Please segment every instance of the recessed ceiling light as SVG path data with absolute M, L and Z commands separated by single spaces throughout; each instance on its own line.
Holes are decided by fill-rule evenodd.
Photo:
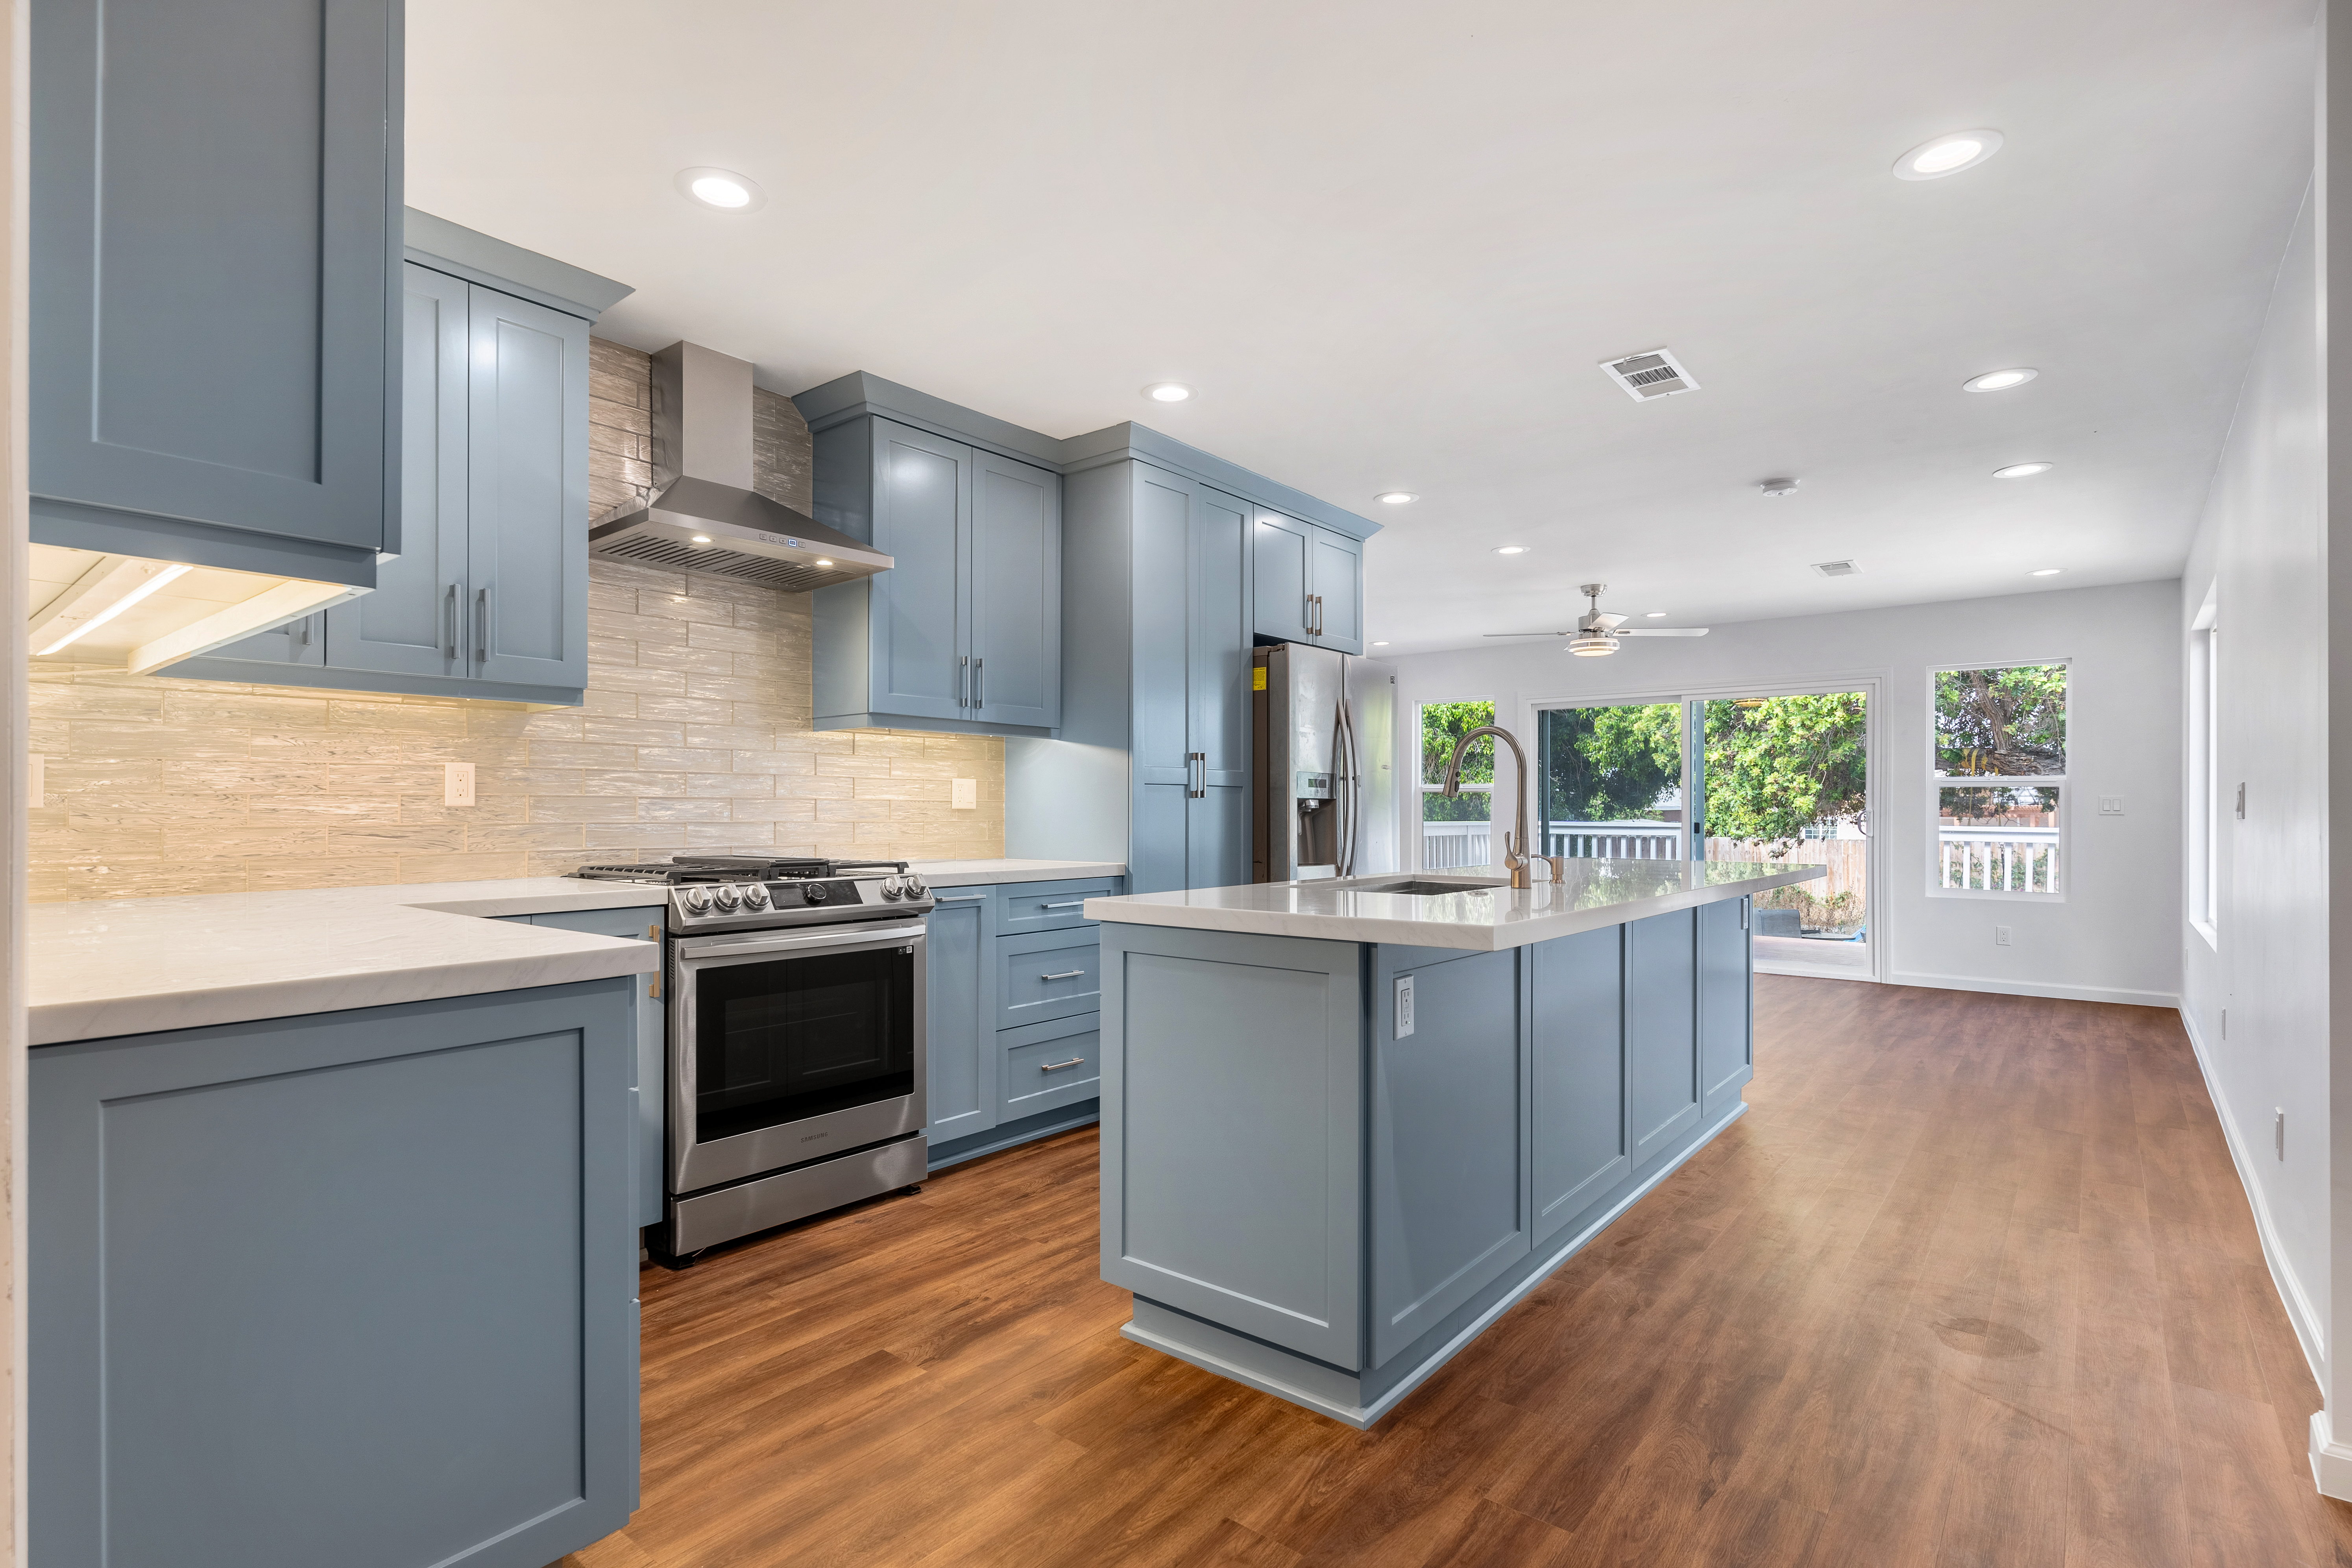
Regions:
M 1914 181 L 1937 179 L 1974 167 L 1992 157 L 2003 145 L 2003 135 L 1996 130 L 1980 129 L 1944 134 L 1910 150 L 1895 162 L 1893 172 L 1897 178 Z
M 710 536 L 700 534 L 692 535 L 692 542 L 698 544 L 708 544 L 713 542 Z
M 1666 616 L 1668 612 L 1660 611 L 1645 612 L 1645 618 L 1663 618 Z
M 1186 384 L 1171 382 L 1150 384 L 1141 389 L 1144 395 L 1156 401 L 1163 403 L 1178 403 L 1188 400 L 1194 395 L 1194 389 Z
M 1380 493 L 1375 499 L 1383 503 L 1392 505 L 1400 505 L 1412 503 L 1419 499 L 1417 493 L 1400 490 L 1392 490 Z
M 2029 367 L 2013 367 L 1983 374 L 1964 382 L 1964 389 L 1975 392 L 1991 392 L 2014 388 L 2032 380 L 2038 375 L 2038 370 Z
M 1528 552 L 1530 547 L 1517 544 L 1495 547 L 1492 552 L 1504 555 L 1516 555 Z
M 739 213 L 755 210 L 765 205 L 766 196 L 757 183 L 738 173 L 713 167 L 695 167 L 680 171 L 673 182 L 679 192 L 697 203 L 718 210 Z
M 2011 465 L 1994 470 L 1992 476 L 1997 479 L 2011 479 L 2033 477 L 2050 470 L 2054 465 L 2049 462 L 2036 461 Z
M 2053 568 L 2033 570 L 2030 574 L 2038 577 L 2043 577 L 2060 574 L 2063 569 Z

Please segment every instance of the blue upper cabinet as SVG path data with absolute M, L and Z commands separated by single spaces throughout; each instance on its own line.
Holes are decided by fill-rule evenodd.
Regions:
M 1061 715 L 1061 477 L 1052 469 L 951 434 L 941 418 L 922 426 L 855 405 L 845 417 L 803 394 L 814 434 L 815 517 L 893 558 L 895 566 L 866 580 L 819 589 L 814 597 L 814 724 L 819 729 L 888 727 L 1045 737 L 1055 731 Z M 932 407 L 987 426 L 983 417 L 924 399 Z
M 403 275 L 401 554 L 380 564 L 374 591 L 321 615 L 320 655 L 289 669 L 256 668 L 289 664 L 286 632 L 267 633 L 167 668 L 173 676 L 556 703 L 579 703 L 586 683 L 588 358 L 590 321 L 625 288 L 414 211 Z
M 1254 608 L 1254 633 L 1259 640 L 1326 646 L 1350 654 L 1361 654 L 1361 541 L 1349 534 L 1261 508 L 1255 514 L 1254 531 L 1256 584 Z
M 121 6 L 86 0 L 37 0 L 32 8 L 29 485 L 36 542 L 361 585 L 373 584 L 377 552 L 401 549 L 397 511 L 403 8 L 398 0 L 189 0 Z

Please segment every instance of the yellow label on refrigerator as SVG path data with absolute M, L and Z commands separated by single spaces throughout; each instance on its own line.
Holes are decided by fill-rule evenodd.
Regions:
M 1253 667 L 1253 690 L 1261 691 L 1267 689 L 1267 668 L 1262 665 Z

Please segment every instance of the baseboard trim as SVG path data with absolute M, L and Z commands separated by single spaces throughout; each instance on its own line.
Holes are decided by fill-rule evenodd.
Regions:
M 2263 1190 L 2252 1174 L 2252 1161 L 2242 1142 L 2238 1125 L 2194 1017 L 2185 1007 L 2178 1010 L 2224 1134 L 2225 1142 L 2252 1213 L 2265 1262 L 2316 1383 L 2325 1391 L 2326 1334 L 2315 1309 L 2279 1240 Z M 2352 1488 L 2352 1447 L 2342 1451 L 2344 1484 Z M 2352 1500 L 2352 1489 L 2332 1492 L 2323 1481 L 2322 1491 Z M 2318 1474 L 2320 1447 L 2315 1436 L 2313 1453 L 2315 1479 Z M 2314 1417 L 2315 1423 L 2324 1417 L 2325 1411 Z
M 2123 988 L 2051 984 L 1986 977 L 1910 973 L 1891 973 L 1886 976 L 1888 984 L 1963 991 L 2179 1009 L 2181 998 L 2176 994 Z
M 2352 1502 L 2352 1448 L 2334 1441 L 2329 1415 L 2325 1409 L 2314 1413 L 2310 1419 L 2309 1456 L 2315 1486 L 2322 1495 Z

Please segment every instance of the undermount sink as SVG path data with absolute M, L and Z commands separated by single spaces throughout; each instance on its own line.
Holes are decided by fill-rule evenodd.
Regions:
M 1437 896 L 1508 887 L 1508 882 L 1501 880 L 1448 880 L 1416 879 L 1362 888 L 1360 891 L 1412 896 Z

